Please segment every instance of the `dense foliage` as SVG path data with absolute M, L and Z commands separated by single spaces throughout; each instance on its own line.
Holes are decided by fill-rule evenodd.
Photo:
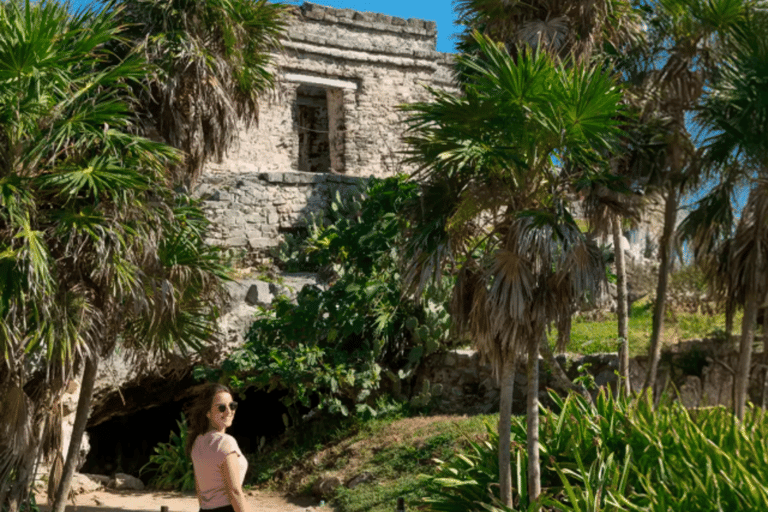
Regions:
M 616 398 L 609 391 L 601 390 L 592 406 L 576 393 L 563 399 L 551 392 L 556 409 L 543 412 L 540 432 L 543 494 L 540 502 L 550 510 L 573 511 L 651 511 L 686 510 L 709 511 L 734 510 L 764 510 L 768 505 L 768 492 L 763 483 L 768 474 L 768 449 L 763 441 L 768 431 L 768 423 L 762 410 L 753 407 L 740 426 L 730 411 L 723 407 L 688 410 L 677 401 L 654 410 L 651 400 L 642 397 L 634 399 Z M 498 462 L 497 453 L 498 437 L 489 425 L 487 441 L 472 441 L 471 450 L 443 463 L 441 473 L 426 480 L 434 495 L 428 500 L 435 511 L 457 511 L 486 510 L 497 501 Z M 526 436 L 524 418 L 515 418 L 512 425 L 513 448 L 512 471 L 516 488 L 520 493 L 517 505 L 523 511 L 527 506 L 525 475 L 526 454 L 524 448 Z
M 0 504 L 14 511 L 27 496 L 40 458 L 59 462 L 60 471 L 53 471 L 49 491 L 55 510 L 63 510 L 87 418 L 99 361 L 121 347 L 137 366 L 159 363 L 176 349 L 184 353 L 201 349 L 214 335 L 221 280 L 227 275 L 218 250 L 205 242 L 208 223 L 196 203 L 172 188 L 169 169 L 183 160 L 184 154 L 153 138 L 143 137 L 136 93 L 142 90 L 152 69 L 143 53 L 129 50 L 118 56 L 114 49 L 125 40 L 126 29 L 114 4 L 98 9 L 93 4 L 76 12 L 56 1 L 22 2 L 0 2 L 0 356 L 4 370 L 0 375 Z M 62 397 L 69 382 L 80 375 L 81 388 L 68 455 L 62 466 Z
M 375 399 L 385 382 L 392 382 L 391 391 L 398 396 L 403 390 L 398 388 L 409 379 L 424 356 L 435 351 L 444 341 L 448 326 L 448 317 L 439 290 L 431 290 L 420 303 L 403 298 L 399 268 L 399 247 L 407 233 L 408 225 L 398 211 L 415 197 L 417 185 L 400 177 L 382 180 L 370 179 L 362 197 L 338 198 L 331 210 L 351 210 L 350 215 L 341 217 L 333 224 L 314 228 L 304 243 L 305 251 L 312 253 L 315 260 L 333 270 L 332 283 L 326 288 L 308 286 L 299 292 L 296 305 L 283 297 L 250 328 L 244 348 L 230 355 L 219 370 L 208 371 L 210 378 L 225 378 L 235 391 L 250 388 L 287 391 L 283 399 L 296 422 L 300 408 L 318 407 L 334 414 L 376 414 Z M 359 205 L 358 209 L 350 208 L 351 203 Z
M 112 10 L 87 7 L 74 14 L 56 1 L 35 3 L 11 1 L 0 3 L 0 357 L 4 371 L 0 372 L 0 503 L 15 511 L 28 494 L 38 458 L 61 459 L 62 427 L 60 399 L 69 381 L 83 374 L 73 440 L 80 443 L 99 359 L 113 352 L 119 343 L 131 356 L 156 362 L 175 348 L 197 350 L 207 343 L 214 332 L 219 281 L 226 272 L 216 249 L 205 244 L 206 220 L 193 202 L 179 197 L 169 185 L 167 170 L 182 158 L 172 147 L 139 135 L 134 90 L 140 89 L 149 67 L 143 56 L 133 52 L 118 60 L 111 49 L 125 33 Z M 79 447 L 70 447 L 57 492 L 57 510 L 63 505 Z

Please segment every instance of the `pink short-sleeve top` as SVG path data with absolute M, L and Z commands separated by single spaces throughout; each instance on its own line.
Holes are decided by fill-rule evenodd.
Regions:
M 200 508 L 205 509 L 211 509 L 230 505 L 229 494 L 226 488 L 224 472 L 227 468 L 224 464 L 226 457 L 232 453 L 236 453 L 239 468 L 240 484 L 242 485 L 248 465 L 247 461 L 243 455 L 235 439 L 230 435 L 215 431 L 210 431 L 198 436 L 193 444 L 191 456 L 199 492 Z

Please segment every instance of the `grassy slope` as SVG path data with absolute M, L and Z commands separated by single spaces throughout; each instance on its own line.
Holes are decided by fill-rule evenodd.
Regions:
M 617 321 L 615 313 L 608 313 L 600 321 L 589 321 L 578 317 L 574 319 L 571 334 L 571 341 L 567 352 L 586 354 L 617 351 Z M 715 332 L 723 332 L 725 327 L 725 314 L 720 314 L 711 316 L 684 312 L 674 312 L 668 309 L 666 317 L 663 340 L 665 344 L 670 345 L 683 340 L 697 339 L 709 337 Z M 652 308 L 650 302 L 644 300 L 633 304 L 629 322 L 629 343 L 631 356 L 647 355 L 652 325 Z M 557 331 L 553 329 L 549 336 L 552 343 L 557 339 Z M 739 311 L 734 322 L 734 326 L 740 326 L 741 319 Z

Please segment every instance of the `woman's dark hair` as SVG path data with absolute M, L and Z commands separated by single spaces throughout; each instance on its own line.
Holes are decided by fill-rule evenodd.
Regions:
M 210 428 L 210 423 L 209 419 L 206 415 L 210 410 L 212 406 L 214 397 L 221 392 L 231 393 L 230 389 L 221 384 L 215 383 L 208 383 L 200 392 L 186 412 L 188 427 L 187 437 L 185 445 L 185 451 L 188 457 L 191 455 L 192 446 L 198 435 L 205 434 Z

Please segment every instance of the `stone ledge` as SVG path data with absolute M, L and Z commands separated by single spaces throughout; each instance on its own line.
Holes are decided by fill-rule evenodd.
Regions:
M 436 22 L 432 21 L 413 18 L 405 19 L 380 13 L 357 11 L 349 9 L 338 9 L 309 2 L 305 2 L 299 8 L 300 12 L 307 19 L 352 25 L 384 31 L 404 31 L 420 35 L 436 36 Z
M 317 184 L 330 182 L 331 183 L 340 183 L 351 184 L 365 178 L 328 173 L 315 173 L 300 171 L 274 171 L 272 172 L 261 172 L 254 175 L 257 179 L 271 183 L 296 184 Z M 233 173 L 233 177 L 236 176 L 240 179 L 248 179 L 248 175 L 242 175 Z
M 233 187 L 237 189 L 247 189 L 252 184 L 259 181 L 275 184 L 317 184 L 328 183 L 351 184 L 365 181 L 370 178 L 363 176 L 357 176 L 345 174 L 327 173 L 317 173 L 294 170 L 288 171 L 268 171 L 246 172 L 231 171 L 205 175 L 194 191 L 197 195 L 204 195 L 219 194 L 215 197 L 208 197 L 207 200 L 217 201 L 222 200 L 222 193 L 225 199 L 232 199 L 232 193 L 227 190 L 219 191 L 216 187 Z
M 440 65 L 437 61 L 437 58 L 430 60 L 413 57 L 411 52 L 402 57 L 378 53 L 329 47 L 321 44 L 305 43 L 293 41 L 283 41 L 283 49 L 290 50 L 340 59 L 346 61 L 354 61 L 378 64 L 387 64 L 402 67 L 417 67 L 426 68 L 433 71 L 437 70 Z

